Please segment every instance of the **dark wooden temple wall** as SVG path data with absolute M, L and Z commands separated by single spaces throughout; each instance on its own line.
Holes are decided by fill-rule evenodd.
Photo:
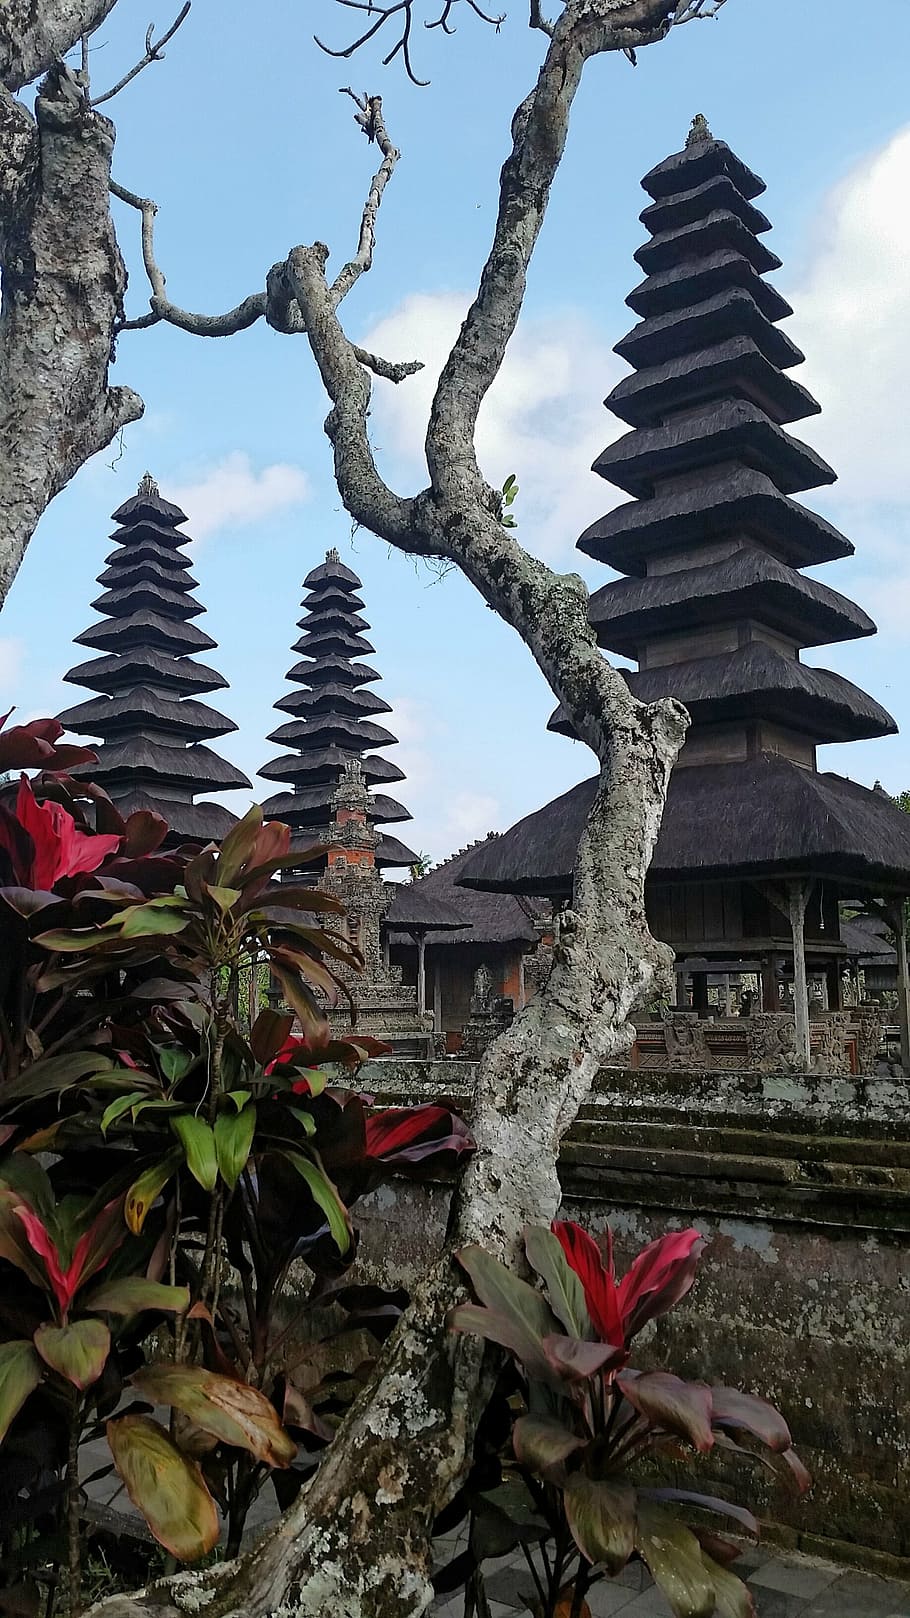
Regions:
M 562 1165 L 566 1214 L 593 1231 L 612 1225 L 620 1271 L 642 1244 L 667 1229 L 694 1224 L 707 1240 L 698 1280 L 690 1296 L 640 1346 L 639 1361 L 742 1387 L 777 1402 L 816 1481 L 808 1498 L 768 1486 L 760 1469 L 735 1484 L 735 1499 L 751 1498 L 778 1535 L 809 1547 L 910 1562 L 910 1088 L 905 1080 L 797 1078 L 791 1075 L 652 1074 L 610 1070 L 567 1140 Z M 445 1232 L 449 1193 L 444 1187 L 403 1185 L 398 1193 L 384 1187 L 360 1208 L 362 1273 L 411 1284 Z M 363 1077 L 367 1089 L 390 1098 L 467 1094 L 466 1063 L 374 1064 Z M 692 1466 L 707 1492 L 731 1493 L 723 1468 L 711 1457 Z

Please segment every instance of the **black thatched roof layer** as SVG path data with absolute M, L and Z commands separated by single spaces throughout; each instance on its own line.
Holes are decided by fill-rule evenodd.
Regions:
M 846 947 L 848 954 L 857 958 L 860 965 L 897 968 L 898 963 L 897 952 L 892 936 L 885 922 L 880 916 L 857 915 L 849 917 L 842 916 L 840 926 L 841 941 Z
M 792 307 L 774 286 L 763 280 L 748 258 L 732 249 L 720 249 L 701 258 L 682 261 L 668 269 L 646 277 L 626 298 L 625 303 L 641 316 L 652 316 L 700 302 L 729 287 L 738 286 L 745 288 L 768 319 L 777 321 L 792 315 Z
M 719 291 L 702 302 L 644 318 L 614 346 L 614 351 L 639 369 L 649 366 L 662 365 L 669 359 L 747 336 L 770 364 L 785 370 L 799 364 L 806 358 L 800 349 L 765 315 L 748 290 L 734 285 Z
M 680 190 L 648 205 L 638 216 L 651 235 L 691 224 L 718 210 L 734 213 L 754 235 L 760 235 L 772 229 L 771 222 L 763 212 L 753 206 L 727 173 L 717 173 L 686 190 Z
M 851 884 L 910 890 L 910 818 L 887 796 L 835 775 L 817 773 L 778 756 L 761 755 L 745 763 L 692 766 L 674 771 L 649 880 L 654 882 L 808 873 L 840 879 L 848 892 Z M 469 888 L 564 897 L 571 892 L 571 873 L 578 841 L 597 789 L 597 778 L 585 781 L 521 821 L 495 841 L 475 850 L 460 876 Z
M 594 472 L 638 499 L 652 496 L 661 480 L 731 461 L 740 462 L 770 477 L 781 492 L 791 494 L 836 481 L 836 473 L 817 453 L 781 428 L 752 402 L 736 398 L 707 402 L 696 414 L 674 419 L 651 429 L 634 429 L 606 447 L 593 464 Z
M 749 399 L 780 425 L 817 414 L 820 408 L 806 388 L 780 370 L 762 351 L 752 335 L 747 333 L 657 363 L 620 381 L 607 398 L 607 407 L 631 426 L 646 427 L 660 424 L 666 414 L 715 398 L 729 396 Z
M 650 170 L 641 182 L 644 189 L 655 201 L 697 187 L 719 175 L 727 175 L 742 196 L 751 201 L 766 191 L 765 182 L 743 163 L 725 142 L 713 138 L 704 125 L 704 138 L 699 138 L 696 118 L 685 149 L 669 157 Z
M 78 642 L 108 653 L 70 669 L 65 680 L 104 694 L 64 711 L 60 723 L 81 735 L 101 739 L 97 763 L 78 772 L 105 784 L 120 808 L 142 798 L 142 807 L 156 807 L 171 820 L 174 836 L 209 838 L 223 834 L 237 818 L 217 805 L 192 805 L 195 791 L 251 786 L 245 775 L 200 743 L 237 729 L 232 721 L 191 695 L 227 685 L 220 674 L 186 654 L 215 647 L 216 642 L 190 621 L 204 610 L 192 593 L 197 586 L 179 549 L 190 541 L 179 525 L 187 520 L 180 508 L 163 498 L 147 474 L 137 493 L 113 514 L 120 525 L 113 537 L 118 542 L 99 581 L 109 588 L 91 604 L 106 617 L 78 637 Z
M 545 913 L 547 907 L 509 893 L 480 892 L 460 886 L 461 876 L 477 854 L 490 850 L 500 840 L 494 836 L 461 851 L 411 886 L 415 893 L 424 893 L 430 899 L 453 908 L 470 923 L 470 930 L 453 934 L 442 932 L 428 934 L 427 943 L 434 946 L 482 945 L 503 946 L 514 945 L 533 946 L 540 935 L 534 921 Z M 406 944 L 410 941 L 403 929 L 397 930 L 394 912 L 389 919 L 393 943 Z
M 265 805 L 266 812 L 279 815 L 301 834 L 327 830 L 333 818 L 332 800 L 349 762 L 359 760 L 367 785 L 404 780 L 404 772 L 389 760 L 367 753 L 366 749 L 396 745 L 394 734 L 366 716 L 391 711 L 389 704 L 362 688 L 380 678 L 374 668 L 352 659 L 375 652 L 371 643 L 359 632 L 371 626 L 355 609 L 363 606 L 360 581 L 332 549 L 323 564 L 309 572 L 304 582 L 303 616 L 297 621 L 303 632 L 292 649 L 304 655 L 286 675 L 297 687 L 274 705 L 294 717 L 271 732 L 268 740 L 297 750 L 269 760 L 258 773 L 270 780 L 292 784 L 296 790 L 277 793 Z M 385 838 L 377 851 L 377 864 L 412 864 L 417 856 L 395 838 Z M 372 793 L 369 817 L 374 823 L 410 818 L 407 810 L 393 799 L 382 800 Z
M 657 494 L 645 500 L 621 504 L 591 525 L 578 540 L 578 549 L 626 573 L 645 574 L 649 558 L 729 535 L 752 538 L 793 566 L 809 566 L 853 555 L 854 547 L 831 523 L 781 492 L 767 475 L 747 466 L 708 472 L 692 487 Z
M 209 842 L 222 840 L 236 823 L 237 817 L 223 806 L 211 802 L 191 803 L 174 801 L 158 794 L 151 795 L 142 791 L 128 790 L 117 797 L 118 808 L 125 816 L 141 810 L 151 810 L 162 815 L 166 819 L 171 830 L 170 842 L 177 841 Z
M 455 906 L 423 889 L 422 882 L 398 883 L 385 923 L 392 932 L 402 931 L 412 935 L 462 931 L 470 928 L 470 922 Z
M 591 595 L 589 615 L 601 646 L 620 655 L 637 658 L 637 648 L 647 639 L 688 629 L 695 619 L 705 625 L 751 618 L 807 647 L 874 635 L 876 626 L 868 615 L 846 597 L 811 578 L 806 577 L 756 547 L 742 546 L 726 556 L 699 566 L 643 577 L 628 577 L 608 584 Z
M 760 275 L 780 268 L 782 261 L 754 235 L 736 214 L 724 209 L 717 209 L 690 225 L 658 233 L 634 254 L 636 262 L 648 273 L 666 270 L 683 259 L 700 257 L 725 248 L 734 250 L 746 256 Z

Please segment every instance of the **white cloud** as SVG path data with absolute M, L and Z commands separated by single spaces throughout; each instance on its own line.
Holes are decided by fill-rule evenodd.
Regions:
M 823 407 L 822 417 L 807 424 L 807 434 L 840 474 L 839 497 L 884 502 L 910 500 L 910 466 L 905 439 L 907 377 L 910 372 L 910 214 L 910 129 L 908 125 L 876 152 L 864 158 L 827 196 L 815 225 L 804 282 L 785 288 L 796 312 L 790 330 L 807 355 L 807 365 L 796 374 L 810 387 Z
M 478 459 L 487 478 L 497 488 L 513 473 L 517 476 L 520 493 L 514 509 L 522 542 L 538 554 L 568 562 L 580 531 L 621 497 L 588 473 L 591 462 L 608 441 L 624 429 L 604 410 L 601 400 L 625 367 L 614 357 L 602 332 L 580 312 L 569 309 L 524 318 L 509 347 L 503 367 L 482 408 L 478 424 Z M 468 298 L 454 293 L 423 293 L 410 296 L 365 336 L 367 346 L 392 358 L 413 357 L 424 360 L 425 370 L 397 388 L 376 388 L 374 438 L 380 451 L 402 465 L 413 480 L 425 477 L 423 441 L 436 379 L 465 314 Z
M 453 851 L 487 835 L 492 830 L 501 829 L 502 823 L 501 807 L 497 798 L 491 795 L 469 791 L 458 791 L 453 797 L 443 820 L 437 840 L 442 848 Z
M 256 472 L 247 453 L 236 450 L 193 481 L 174 484 L 168 480 L 165 496 L 188 512 L 189 531 L 197 538 L 208 538 L 219 530 L 250 525 L 307 500 L 311 492 L 309 480 L 302 468 L 285 463 L 274 463 Z

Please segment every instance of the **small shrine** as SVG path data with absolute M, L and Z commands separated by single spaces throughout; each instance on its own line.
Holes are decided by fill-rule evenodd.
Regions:
M 848 538 L 792 496 L 835 481 L 835 471 L 784 426 L 819 412 L 817 401 L 790 373 L 804 357 L 778 324 L 793 311 L 767 277 L 781 262 L 762 240 L 771 224 L 754 203 L 766 186 L 698 117 L 684 149 L 657 165 L 642 181 L 651 201 L 640 216 L 650 236 L 635 256 L 646 276 L 626 300 L 640 319 L 615 349 L 633 367 L 605 403 L 630 428 L 595 461 L 594 471 L 629 496 L 584 532 L 578 547 L 622 575 L 591 595 L 590 615 L 600 646 L 638 665 L 624 676 L 642 702 L 675 696 L 687 706 L 693 723 L 675 769 L 647 886 L 648 924 L 676 952 L 679 989 L 671 1023 L 639 1029 L 648 1066 L 794 1066 L 867 1071 L 876 1039 L 842 1004 L 842 980 L 851 951 L 839 928 L 842 901 L 884 917 L 898 936 L 898 989 L 903 1063 L 910 1071 L 910 1002 L 901 906 L 910 889 L 910 818 L 885 795 L 818 768 L 817 746 L 894 734 L 895 722 L 876 700 L 839 674 L 803 661 L 803 650 L 874 634 L 876 626 L 860 607 L 802 570 L 854 554 Z M 532 815 L 470 859 L 460 878 L 467 886 L 565 899 L 570 893 L 575 850 L 597 783 L 590 779 Z M 709 1001 L 709 979 L 749 974 L 756 1013 L 771 1021 L 752 1026 Z M 550 727 L 572 734 L 558 711 Z
M 203 743 L 238 729 L 234 723 L 198 697 L 229 684 L 219 672 L 197 660 L 197 654 L 212 651 L 218 644 L 193 621 L 206 610 L 194 596 L 197 585 L 182 551 L 191 539 L 182 529 L 187 514 L 162 497 L 154 480 L 145 473 L 135 494 L 113 513 L 115 546 L 97 582 L 105 588 L 91 605 L 103 617 L 75 639 L 101 654 L 69 670 L 64 680 L 100 694 L 58 715 L 67 730 L 99 741 L 97 763 L 79 770 L 105 789 L 123 814 L 146 808 L 166 817 L 173 839 L 205 842 L 225 836 L 237 817 L 219 804 L 195 801 L 201 792 L 251 788 L 247 776 Z

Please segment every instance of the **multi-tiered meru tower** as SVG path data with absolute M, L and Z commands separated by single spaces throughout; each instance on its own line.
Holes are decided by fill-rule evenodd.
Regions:
M 615 348 L 635 369 L 613 389 L 606 405 L 631 428 L 600 455 L 594 470 L 632 497 L 592 525 L 578 541 L 582 550 L 625 575 L 592 595 L 591 618 L 601 645 L 638 663 L 627 681 L 642 701 L 674 696 L 687 706 L 693 723 L 674 774 L 647 892 L 653 933 L 673 944 L 680 962 L 699 961 L 700 991 L 711 961 L 761 963 L 765 1008 L 776 1009 L 781 961 L 801 954 L 797 934 L 805 933 L 805 954 L 828 978 L 829 1005 L 838 1003 L 839 899 L 910 893 L 910 821 L 886 796 L 817 769 L 817 745 L 888 735 L 897 727 L 879 703 L 841 676 L 802 661 L 803 650 L 876 632 L 863 610 L 801 570 L 853 554 L 851 542 L 792 496 L 835 480 L 831 467 L 784 428 L 820 409 L 808 391 L 789 374 L 804 356 L 779 326 L 791 308 L 764 276 L 781 262 L 761 241 L 771 224 L 753 204 L 765 185 L 698 117 L 684 149 L 655 167 L 642 182 L 652 201 L 641 216 L 651 238 L 635 255 L 646 277 L 626 300 L 641 319 Z M 562 895 L 570 891 L 574 852 L 595 784 L 587 781 L 481 851 L 462 874 L 467 884 Z
M 295 749 L 269 761 L 258 773 L 287 787 L 264 803 L 265 813 L 291 824 L 297 846 L 324 842 L 333 819 L 333 796 L 343 777 L 346 764 L 358 760 L 369 792 L 369 820 L 375 827 L 412 818 L 403 804 L 374 788 L 404 780 L 404 772 L 392 762 L 370 750 L 396 744 L 397 738 L 374 717 L 391 712 L 389 704 L 366 687 L 381 678 L 372 667 L 356 660 L 375 651 L 362 632 L 371 627 L 362 616 L 361 582 L 333 548 L 304 581 L 303 615 L 297 622 L 303 633 L 291 649 L 301 656 L 285 677 L 297 687 L 274 705 L 293 717 L 270 734 L 268 740 Z M 375 852 L 378 867 L 411 865 L 418 857 L 395 837 L 380 835 Z
M 206 841 L 224 836 L 237 817 L 218 804 L 193 801 L 200 792 L 251 787 L 246 776 L 202 743 L 237 729 L 234 723 L 196 697 L 228 684 L 217 671 L 195 660 L 195 653 L 211 650 L 218 644 L 191 622 L 205 610 L 192 594 L 197 585 L 181 552 L 191 537 L 180 531 L 187 518 L 180 508 L 162 498 L 153 479 L 146 473 L 136 493 L 113 513 L 115 546 L 97 582 L 106 588 L 91 606 L 105 616 L 76 638 L 76 643 L 96 649 L 102 654 L 71 669 L 63 679 L 101 694 L 58 715 L 66 730 L 101 740 L 97 763 L 78 771 L 104 787 L 122 813 L 150 808 L 167 818 L 173 838 Z

